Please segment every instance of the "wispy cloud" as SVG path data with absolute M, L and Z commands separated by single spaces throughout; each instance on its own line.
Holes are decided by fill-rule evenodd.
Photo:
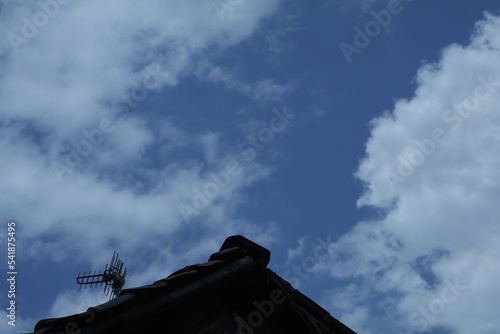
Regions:
M 254 82 L 249 83 L 239 79 L 235 71 L 230 71 L 219 66 L 215 66 L 206 62 L 200 62 L 196 71 L 196 74 L 199 79 L 217 84 L 221 84 L 228 89 L 236 91 L 252 99 L 262 103 L 275 102 L 280 102 L 296 88 L 297 83 L 293 81 L 281 84 L 277 83 L 272 79 L 265 78 Z

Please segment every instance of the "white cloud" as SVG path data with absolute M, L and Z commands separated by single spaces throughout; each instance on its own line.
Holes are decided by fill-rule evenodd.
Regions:
M 112 153 L 113 159 L 117 159 L 120 161 L 132 160 L 142 155 L 146 147 L 155 141 L 150 129 L 148 129 L 146 122 L 137 117 L 133 117 L 124 121 L 124 120 L 117 121 L 114 125 L 116 129 L 109 138 L 107 145 L 109 145 L 109 149 Z
M 49 316 L 54 318 L 67 316 L 84 312 L 88 309 L 89 305 L 98 305 L 107 302 L 110 296 L 106 296 L 102 293 L 102 289 L 85 289 L 75 296 L 75 294 L 66 292 L 58 296 L 49 312 Z
M 218 141 L 211 140 L 206 146 L 207 159 L 213 162 L 211 169 L 203 169 L 204 157 L 194 157 L 188 162 L 173 161 L 169 155 L 175 148 L 199 144 L 205 133 L 187 133 L 166 116 L 149 126 L 142 104 L 148 97 L 172 86 L 192 71 L 195 61 L 205 55 L 206 50 L 224 50 L 252 35 L 262 19 L 274 13 L 280 1 L 245 1 L 225 20 L 219 18 L 210 1 L 150 1 L 143 3 L 116 1 L 70 1 L 64 5 L 57 0 L 43 0 L 39 2 L 11 1 L 2 3 L 0 15 L 1 30 L 21 38 L 11 43 L 8 38 L 2 38 L 0 44 L 0 154 L 7 163 L 0 164 L 0 189 L 9 195 L 0 198 L 1 216 L 14 218 L 23 228 L 23 253 L 34 258 L 51 258 L 60 261 L 83 250 L 96 266 L 108 262 L 110 244 L 132 254 L 148 240 L 146 247 L 160 248 L 169 241 L 173 247 L 181 247 L 181 242 L 171 236 L 187 228 L 177 207 L 179 202 L 193 199 L 192 188 L 205 186 L 208 173 L 219 171 L 221 162 L 227 162 L 231 157 L 220 150 Z M 232 179 L 230 184 L 202 214 L 207 221 L 196 231 L 210 241 L 191 240 L 192 252 L 187 252 L 181 264 L 190 263 L 201 253 L 206 257 L 208 245 L 213 250 L 213 240 L 223 239 L 225 233 L 249 232 L 252 236 L 272 240 L 277 228 L 271 223 L 261 228 L 254 227 L 251 223 L 233 219 L 234 206 L 240 203 L 239 193 L 256 180 L 268 176 L 270 171 L 252 164 L 242 173 Z M 154 144 L 160 146 L 160 166 L 144 160 L 144 151 Z M 140 278 L 141 282 L 158 279 L 157 273 L 150 269 Z M 57 177 L 53 164 L 55 160 L 64 166 Z M 41 3 L 52 5 L 53 15 L 44 12 Z M 65 309 L 63 295 L 53 310 Z M 44 235 L 53 238 L 49 244 L 45 242 Z M 261 89 L 273 88 L 268 82 Z M 44 15 L 48 16 L 46 22 L 39 21 Z M 79 159 L 69 153 L 77 151 Z M 28 31 L 33 23 L 36 30 Z
M 219 135 L 215 133 L 208 133 L 203 135 L 199 138 L 199 142 L 200 146 L 202 146 L 205 158 L 205 160 L 209 163 L 215 163 L 217 162 L 219 157 L 218 156 L 217 151 L 219 139 Z
M 398 100 L 392 112 L 387 112 L 373 121 L 371 135 L 366 147 L 366 156 L 359 166 L 357 177 L 366 184 L 366 191 L 357 203 L 361 206 L 370 206 L 385 213 L 385 217 L 379 221 L 359 223 L 352 231 L 332 244 L 332 259 L 317 266 L 317 270 L 327 271 L 334 277 L 353 282 L 350 289 L 332 291 L 328 303 L 334 311 L 351 326 L 360 331 L 370 327 L 376 332 L 412 333 L 441 326 L 450 328 L 456 333 L 495 333 L 500 326 L 499 318 L 494 314 L 500 293 L 496 287 L 500 273 L 499 248 L 500 228 L 498 224 L 500 192 L 500 134 L 500 69 L 499 65 L 500 43 L 500 18 L 486 14 L 485 19 L 477 24 L 475 32 L 469 45 L 451 45 L 444 50 L 438 63 L 424 65 L 418 72 L 417 79 L 418 87 L 412 100 Z M 359 289 L 365 291 L 360 298 Z
M 253 32 L 260 19 L 275 9 L 277 1 L 244 3 L 237 9 L 246 11 L 235 20 L 220 21 L 214 13 L 210 2 L 197 2 L 193 1 L 177 2 L 153 1 L 143 4 L 129 3 L 125 6 L 118 2 L 71 2 L 66 5 L 60 5 L 57 14 L 37 30 L 37 34 L 31 38 L 23 37 L 24 18 L 31 22 L 33 18 L 28 12 L 41 13 L 39 6 L 18 1 L 3 5 L 2 15 L 3 29 L 26 39 L 28 43 L 19 45 L 14 53 L 10 45 L 3 45 L 2 51 L 6 57 L 0 84 L 1 108 L 4 115 L 19 119 L 35 119 L 67 136 L 107 113 L 103 101 L 117 98 L 141 78 L 141 70 L 149 64 L 159 65 L 175 78 L 186 70 L 192 58 L 208 46 L 226 47 L 239 41 Z M 31 104 L 37 101 L 36 108 Z
M 298 244 L 297 247 L 293 248 L 289 248 L 287 251 L 287 259 L 286 263 L 289 264 L 296 258 L 303 256 L 306 249 L 307 237 L 303 237 L 298 240 Z

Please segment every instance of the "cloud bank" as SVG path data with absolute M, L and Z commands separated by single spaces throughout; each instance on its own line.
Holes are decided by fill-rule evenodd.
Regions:
M 201 79 L 209 81 L 211 55 L 216 55 L 250 37 L 259 27 L 260 22 L 274 13 L 280 1 L 243 1 L 220 7 L 218 1 L 150 1 L 143 3 L 116 1 L 93 1 L 44 0 L 37 2 L 13 1 L 2 2 L 0 12 L 0 30 L 6 34 L 0 41 L 0 155 L 5 163 L 0 164 L 0 188 L 5 195 L 0 197 L 3 219 L 17 220 L 23 237 L 18 243 L 24 257 L 33 259 L 92 261 L 94 265 L 106 264 L 111 249 L 122 249 L 130 264 L 141 264 L 141 255 L 135 251 L 152 252 L 162 270 L 145 266 L 142 275 L 130 276 L 131 284 L 148 283 L 218 248 L 223 237 L 236 233 L 246 233 L 260 241 L 273 240 L 277 228 L 271 223 L 258 226 L 232 217 L 242 190 L 269 174 L 269 170 L 254 162 L 244 165 L 210 204 L 187 224 L 179 209 L 179 203 L 189 203 L 200 189 L 233 158 L 234 152 L 222 148 L 216 132 L 189 130 L 170 118 L 167 110 L 152 115 L 146 103 L 150 98 L 171 89 L 188 76 L 194 76 L 199 63 L 207 72 L 195 74 Z M 265 99 L 262 90 L 269 86 L 280 92 L 280 87 L 264 79 L 254 84 L 240 82 L 246 95 L 259 100 Z M 52 316 L 82 311 L 67 303 L 64 294 L 53 309 Z M 190 241 L 175 237 L 188 229 L 193 231 Z M 196 153 L 178 160 L 179 150 Z M 182 252 L 166 265 L 166 257 Z
M 331 257 L 315 266 L 315 270 L 326 273 L 344 283 L 328 293 L 325 300 L 334 314 L 341 314 L 344 321 L 362 333 L 396 332 L 401 333 L 425 332 L 438 328 L 447 328 L 456 333 L 496 333 L 500 325 L 496 312 L 500 291 L 496 280 L 500 274 L 500 227 L 499 223 L 500 175 L 500 18 L 486 13 L 484 20 L 478 22 L 468 45 L 453 44 L 444 49 L 438 62 L 421 66 L 416 77 L 416 91 L 411 99 L 399 99 L 393 108 L 372 121 L 371 135 L 366 145 L 366 156 L 361 162 L 356 176 L 367 186 L 357 205 L 371 207 L 383 217 L 379 220 L 361 222 L 349 233 L 329 245 Z

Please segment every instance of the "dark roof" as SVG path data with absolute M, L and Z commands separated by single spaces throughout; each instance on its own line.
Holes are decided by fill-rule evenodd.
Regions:
M 352 330 L 333 317 L 324 309 L 294 288 L 290 284 L 267 267 L 270 259 L 270 251 L 241 236 L 233 236 L 226 239 L 219 251 L 211 255 L 208 262 L 188 266 L 150 285 L 123 290 L 118 297 L 106 303 L 89 308 L 86 312 L 65 317 L 41 320 L 35 326 L 35 334 L 77 333 L 81 334 L 108 333 L 176 333 L 217 334 L 240 333 L 303 333 L 356 334 Z

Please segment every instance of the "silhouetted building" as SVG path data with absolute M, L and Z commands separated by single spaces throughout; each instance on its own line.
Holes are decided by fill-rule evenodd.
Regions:
M 267 267 L 270 259 L 270 251 L 241 236 L 233 236 L 226 239 L 219 251 L 211 255 L 207 262 L 186 267 L 165 278 L 146 286 L 122 290 L 117 298 L 103 304 L 93 307 L 82 313 L 60 318 L 40 320 L 35 327 L 35 334 L 87 334 L 108 333 L 222 334 L 276 333 L 291 334 L 299 333 L 304 334 L 356 334 L 352 330 L 333 317 L 325 310 L 294 288 L 290 284 Z

